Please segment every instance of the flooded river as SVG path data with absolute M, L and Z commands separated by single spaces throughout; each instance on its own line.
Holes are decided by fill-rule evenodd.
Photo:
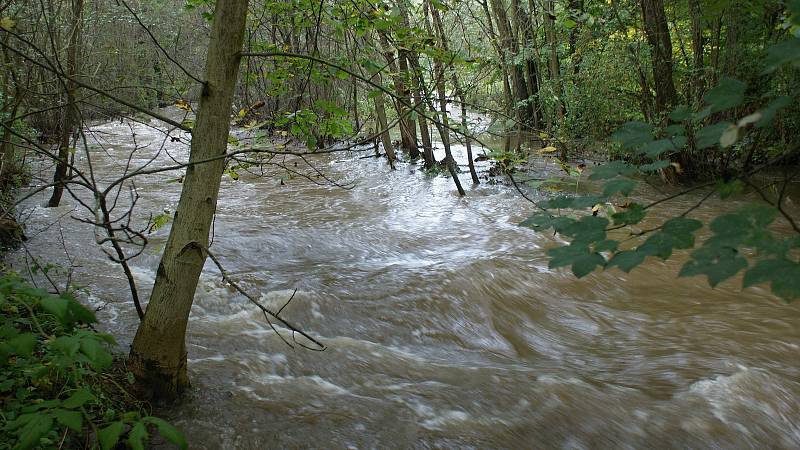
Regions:
M 195 449 L 330 448 L 799 448 L 800 439 L 800 304 L 786 305 L 762 287 L 742 291 L 740 276 L 711 290 L 704 278 L 676 278 L 684 255 L 666 263 L 652 259 L 629 275 L 615 270 L 576 280 L 568 270 L 550 270 L 545 252 L 558 238 L 516 226 L 535 209 L 508 186 L 483 184 L 459 198 L 449 177 L 425 175 L 415 164 L 402 163 L 392 172 L 383 159 L 360 158 L 365 154 L 336 153 L 308 159 L 326 176 L 340 183 L 354 183 L 349 190 L 291 175 L 279 167 L 267 168 L 263 177 L 241 172 L 239 181 L 224 177 L 211 248 L 235 280 L 276 308 L 298 291 L 283 314 L 329 347 L 323 353 L 288 348 L 246 299 L 224 284 L 210 261 L 197 289 L 187 339 L 193 390 L 180 405 L 164 414 L 184 431 Z M 131 340 L 138 322 L 121 269 L 102 255 L 91 231 L 70 216 L 87 217 L 67 195 L 61 208 L 43 209 L 44 195 L 23 204 L 30 250 L 40 260 L 75 266 L 74 282 L 87 286 L 85 301 L 100 309 L 102 327 L 118 336 L 123 352 Z M 94 126 L 90 138 L 99 183 L 118 177 L 134 145 L 128 124 L 114 122 Z M 137 222 L 175 207 L 181 185 L 173 181 L 180 173 L 164 173 L 138 178 Z M 150 246 L 132 263 L 137 282 L 146 300 L 169 226 L 149 235 Z M 138 147 L 131 163 L 146 164 L 164 138 L 148 126 L 132 125 Z M 167 142 L 155 165 L 186 159 L 187 149 L 182 142 Z M 669 204 L 660 214 L 669 214 L 698 201 L 687 197 Z M 705 219 L 719 212 L 720 205 L 712 203 L 692 216 Z M 286 160 L 292 170 L 309 171 L 302 161 Z M 464 163 L 463 147 L 455 146 L 456 157 Z M 464 171 L 461 182 L 470 187 L 469 173 Z

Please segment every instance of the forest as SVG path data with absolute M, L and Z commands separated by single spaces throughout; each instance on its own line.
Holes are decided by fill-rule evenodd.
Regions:
M 800 189 L 800 0 L 347 0 L 0 0 L 0 385 L 0 448 L 595 448 L 599 447 L 794 448 L 800 445 L 797 351 L 800 342 Z

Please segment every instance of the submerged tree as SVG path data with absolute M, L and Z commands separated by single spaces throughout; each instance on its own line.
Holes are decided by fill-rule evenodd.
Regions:
M 229 117 L 239 71 L 240 56 L 246 23 L 248 0 L 218 0 L 215 9 L 207 60 L 206 75 L 192 138 L 190 158 L 169 238 L 157 272 L 156 280 L 144 318 L 138 329 L 131 348 L 129 363 L 138 380 L 159 397 L 173 398 L 188 386 L 187 363 L 185 336 L 190 311 L 200 274 L 206 261 L 209 231 L 216 210 L 219 189 L 225 163 L 230 123 Z

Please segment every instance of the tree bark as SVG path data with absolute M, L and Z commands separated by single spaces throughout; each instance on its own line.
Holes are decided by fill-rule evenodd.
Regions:
M 691 24 L 693 62 L 692 79 L 692 94 L 691 99 L 695 104 L 699 105 L 703 96 L 705 87 L 704 66 L 704 44 L 703 33 L 702 12 L 699 0 L 688 0 L 689 11 Z
M 129 367 L 141 385 L 147 387 L 151 394 L 160 398 L 174 398 L 189 386 L 185 337 L 191 305 L 207 254 L 209 230 L 215 213 L 221 179 L 225 164 L 232 100 L 238 76 L 248 0 L 217 0 L 214 16 L 206 66 L 206 77 L 191 143 L 190 166 L 186 169 L 181 195 L 165 250 L 158 267 L 156 279 L 144 319 L 137 330 L 130 353 Z M 212 162 L 197 163 L 215 158 Z
M 70 145 L 73 133 L 78 124 L 79 117 L 75 100 L 78 85 L 73 81 L 78 75 L 78 57 L 83 10 L 83 0 L 72 0 L 71 10 L 72 21 L 68 43 L 66 51 L 67 55 L 66 67 L 67 75 L 71 80 L 65 81 L 65 90 L 64 97 L 66 101 L 62 117 L 62 126 L 55 172 L 53 180 L 54 186 L 53 192 L 48 202 L 48 207 L 57 207 L 60 203 L 67 178 L 67 172 L 70 153 Z
M 561 71 L 560 62 L 558 54 L 558 47 L 557 34 L 555 28 L 555 3 L 551 0 L 545 2 L 544 7 L 544 14 L 545 32 L 547 40 L 549 52 L 548 59 L 548 71 L 554 94 L 556 98 L 555 105 L 554 114 L 557 121 L 561 121 L 564 116 L 563 91 L 561 80 Z
M 458 175 L 458 168 L 455 160 L 452 154 L 450 138 L 449 119 L 447 108 L 445 66 L 439 58 L 435 58 L 434 63 L 435 73 L 437 78 L 436 83 L 437 95 L 439 102 L 441 114 L 441 119 L 436 125 L 441 137 L 445 151 L 445 164 L 456 185 L 459 195 L 464 196 L 465 192 L 460 182 Z M 447 53 L 447 43 L 443 31 L 443 27 L 438 10 L 432 6 L 429 0 L 426 0 L 425 5 L 431 16 L 431 19 L 440 32 L 434 33 L 426 17 L 426 23 L 429 34 L 438 34 L 438 46 Z
M 492 9 L 494 14 L 501 48 L 504 50 L 504 54 L 500 56 L 505 59 L 510 71 L 515 102 L 514 108 L 519 128 L 524 128 L 529 126 L 531 114 L 530 109 L 529 95 L 522 66 L 511 61 L 519 52 L 518 44 L 512 33 L 510 24 L 506 10 L 502 0 L 490 0 Z
M 390 137 L 385 107 L 385 97 L 382 92 L 374 98 L 375 109 L 376 111 L 378 131 L 380 135 L 380 139 L 387 157 L 389 164 L 392 169 L 395 169 L 396 155 Z M 381 77 L 379 72 L 372 77 L 372 81 L 378 84 L 382 83 Z
M 641 0 L 641 5 L 643 16 L 645 32 L 652 53 L 653 77 L 656 96 L 655 103 L 656 113 L 661 114 L 667 111 L 677 103 L 677 94 L 673 79 L 672 45 L 665 13 L 663 0 Z
M 503 91 L 504 95 L 504 112 L 508 115 L 514 114 L 513 107 L 514 99 L 509 80 L 509 72 L 505 56 L 505 52 L 499 42 L 499 39 L 494 29 L 492 15 L 489 9 L 488 0 L 479 1 L 480 6 L 481 5 L 485 15 L 490 39 L 492 46 L 494 47 L 499 59 L 499 63 L 498 67 L 502 78 Z
M 447 66 L 450 71 L 455 93 L 454 94 L 460 103 L 461 115 L 461 125 L 463 130 L 469 170 L 474 184 L 480 184 L 474 165 L 471 144 L 467 119 L 467 112 L 465 95 L 460 85 L 458 75 L 452 63 Z M 431 7 L 433 22 L 439 38 L 440 44 L 443 50 L 449 51 L 449 44 L 439 12 L 435 8 Z M 444 105 L 442 109 L 446 112 Z

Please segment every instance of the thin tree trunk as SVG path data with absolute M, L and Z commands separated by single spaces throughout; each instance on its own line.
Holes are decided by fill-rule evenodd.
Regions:
M 474 166 L 469 129 L 467 119 L 467 112 L 465 95 L 460 85 L 458 76 L 456 71 L 451 62 L 448 67 L 451 72 L 455 94 L 461 106 L 461 123 L 464 134 L 469 170 L 474 184 L 479 184 L 479 180 Z M 432 12 L 433 23 L 439 38 L 440 45 L 445 52 L 449 52 L 449 45 L 441 18 L 439 12 L 428 4 Z M 446 113 L 446 106 L 444 103 L 442 107 L 445 115 Z M 443 98 L 443 91 L 439 96 Z
M 383 54 L 386 60 L 392 75 L 395 93 L 398 98 L 393 101 L 399 120 L 399 124 L 401 135 L 401 147 L 407 151 L 410 159 L 416 159 L 420 155 L 417 141 L 416 126 L 416 121 L 407 115 L 408 107 L 411 103 L 410 92 L 406 85 L 408 74 L 407 61 L 403 58 L 396 58 L 394 50 L 391 47 L 385 32 L 379 30 L 378 34 Z
M 377 121 L 378 131 L 380 134 L 380 139 L 383 145 L 389 164 L 392 169 L 395 169 L 396 155 L 390 137 L 385 107 L 385 97 L 383 93 L 381 93 L 374 98 Z M 382 83 L 381 77 L 379 72 L 372 77 L 372 81 L 378 84 Z
M 522 40 L 524 60 L 523 65 L 525 76 L 527 91 L 529 97 L 527 105 L 526 112 L 529 118 L 529 126 L 535 129 L 540 128 L 540 111 L 539 90 L 537 61 L 531 51 L 536 45 L 530 18 L 530 13 L 524 10 L 521 5 L 519 0 L 512 0 L 512 7 L 517 30 L 518 37 Z
M 556 121 L 560 121 L 564 118 L 563 90 L 560 71 L 560 61 L 558 55 L 558 47 L 557 34 L 555 28 L 555 4 L 552 0 L 548 0 L 544 5 L 544 14 L 545 32 L 549 49 L 548 62 L 548 71 L 553 89 L 556 99 L 555 110 L 554 110 Z
M 66 101 L 63 113 L 62 126 L 55 172 L 54 177 L 54 187 L 52 195 L 48 202 L 48 207 L 57 207 L 60 203 L 67 178 L 67 172 L 70 153 L 70 145 L 73 133 L 78 124 L 78 113 L 75 99 L 78 87 L 74 81 L 67 80 L 65 84 L 66 90 L 64 97 Z M 83 0 L 72 0 L 71 10 L 72 20 L 68 45 L 66 50 L 67 56 L 66 69 L 68 77 L 74 80 L 78 73 L 78 55 L 81 36 L 81 26 L 83 10 Z
M 495 50 L 499 59 L 499 63 L 498 67 L 501 73 L 504 96 L 504 112 L 508 115 L 514 114 L 514 99 L 509 80 L 509 72 L 505 56 L 505 52 L 499 41 L 498 37 L 494 29 L 492 15 L 489 9 L 488 0 L 479 0 L 479 4 L 481 5 L 485 15 L 491 43 Z
M 216 209 L 222 173 L 225 166 L 231 107 L 238 74 L 248 4 L 248 0 L 217 0 L 208 50 L 206 69 L 206 78 L 192 138 L 190 157 L 190 166 L 186 169 L 181 195 L 165 250 L 158 268 L 155 283 L 144 318 L 137 331 L 132 345 L 128 366 L 142 385 L 147 387 L 157 398 L 174 398 L 188 386 L 187 359 L 185 336 L 190 310 L 197 285 L 207 254 L 209 231 Z
M 503 56 L 508 64 L 512 82 L 515 103 L 514 108 L 518 124 L 518 128 L 524 128 L 529 126 L 530 119 L 529 110 L 530 106 L 529 101 L 529 96 L 524 74 L 521 65 L 511 62 L 519 53 L 518 45 L 512 33 L 505 6 L 501 0 L 490 0 L 492 9 L 494 14 L 501 46 L 505 53 Z
M 673 79 L 672 45 L 665 13 L 663 0 L 641 0 L 641 4 L 644 22 L 645 33 L 652 52 L 653 76 L 656 98 L 656 113 L 661 114 L 666 112 L 677 103 L 677 94 Z
M 417 119 L 419 124 L 421 138 L 423 146 L 423 153 L 424 167 L 427 169 L 433 168 L 436 162 L 434 156 L 432 142 L 425 115 L 426 107 L 423 99 L 425 95 L 423 91 L 424 81 L 423 83 L 421 70 L 419 70 L 418 58 L 416 54 L 411 52 L 406 52 L 407 59 L 411 75 L 414 108 L 418 113 Z
M 704 44 L 703 35 L 702 12 L 699 0 L 688 0 L 691 23 L 693 61 L 692 82 L 692 94 L 691 99 L 695 104 L 699 105 L 703 96 L 705 87 L 704 70 Z

